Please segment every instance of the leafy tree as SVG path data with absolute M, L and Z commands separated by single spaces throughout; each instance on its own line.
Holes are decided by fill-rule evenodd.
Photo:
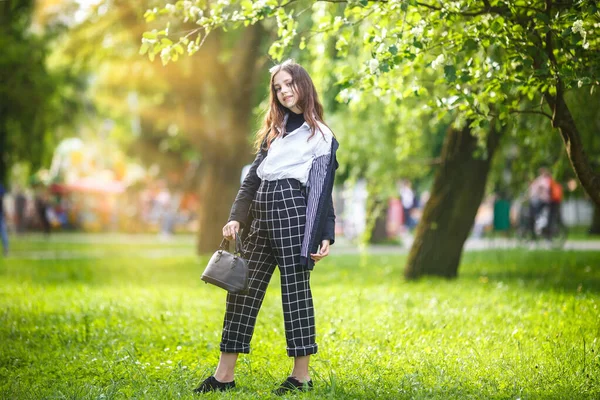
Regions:
M 434 3 L 415 1 L 345 1 L 330 5 L 325 2 L 312 6 L 317 20 L 309 35 L 298 32 L 298 16 L 309 2 L 265 0 L 260 2 L 214 3 L 177 1 L 173 6 L 148 11 L 147 16 L 151 18 L 156 14 L 169 14 L 174 18 L 193 18 L 199 27 L 190 33 L 198 44 L 219 27 L 226 28 L 252 24 L 273 17 L 277 22 L 279 39 L 272 44 L 269 54 L 280 59 L 285 49 L 299 36 L 300 48 L 320 45 L 315 37 L 337 37 L 335 46 L 341 61 L 332 65 L 338 84 L 348 89 L 339 93 L 343 100 L 376 96 L 383 107 L 394 110 L 394 106 L 415 97 L 424 97 L 431 100 L 422 102 L 437 119 L 452 118 L 444 151 L 443 162 L 476 165 L 478 160 L 486 161 L 482 168 L 466 168 L 463 180 L 471 179 L 477 185 L 463 188 L 473 201 L 456 203 L 456 213 L 472 214 L 482 198 L 491 159 L 498 146 L 499 138 L 522 115 L 544 116 L 560 134 L 574 171 L 589 195 L 596 203 L 600 203 L 600 181 L 584 150 L 580 133 L 564 97 L 576 86 L 593 90 L 598 84 L 600 53 L 598 36 L 592 34 L 598 27 L 598 9 L 594 2 L 561 3 L 550 1 L 512 2 L 498 1 Z M 442 168 L 438 173 L 431 201 L 426 211 L 405 271 L 410 278 L 429 273 L 452 276 L 456 274 L 462 246 L 473 219 L 461 219 L 457 240 L 447 241 L 453 221 L 440 215 L 441 207 L 454 207 L 454 201 L 436 200 L 436 194 L 442 195 L 460 179 L 460 175 L 444 173 Z M 161 37 L 168 33 L 163 31 L 156 34 L 143 50 L 160 55 L 168 62 L 177 45 L 163 45 Z M 425 255 L 442 237 L 447 244 L 448 257 L 439 257 L 446 265 L 437 266 Z M 362 52 L 352 51 L 358 35 Z M 191 40 L 189 35 L 177 43 L 183 45 Z M 463 150 L 457 153 L 447 146 L 453 145 Z M 459 205 L 466 205 L 468 209 L 460 209 Z
M 442 68 L 449 93 L 444 106 L 460 109 L 474 128 L 494 116 L 503 121 L 518 113 L 532 113 L 546 116 L 563 137 L 568 156 L 578 177 L 594 201 L 600 203 L 600 179 L 591 167 L 582 147 L 580 135 L 564 97 L 566 92 L 574 87 L 598 86 L 600 40 L 597 34 L 599 19 L 597 3 L 593 1 L 566 2 L 546 1 L 515 2 L 497 1 L 457 1 L 449 3 L 430 3 L 418 1 L 357 1 L 347 0 L 343 16 L 327 13 L 318 28 L 321 33 L 335 33 L 339 38 L 337 45 L 342 53 L 352 31 L 359 22 L 368 20 L 371 27 L 364 40 L 365 52 L 374 56 L 360 70 L 352 74 L 353 84 L 364 89 L 373 87 L 373 75 L 402 67 L 429 64 L 431 55 L 436 55 L 435 67 Z M 158 54 L 167 62 L 178 52 L 178 46 L 188 44 L 190 54 L 197 48 L 190 40 L 190 35 L 200 42 L 219 27 L 236 27 L 255 23 L 263 19 L 273 17 L 277 20 L 279 39 L 272 44 L 270 54 L 276 58 L 282 58 L 284 49 L 298 36 L 296 15 L 306 4 L 301 1 L 264 0 L 259 2 L 243 1 L 239 3 L 178 1 L 161 9 L 149 10 L 146 15 L 151 19 L 157 14 L 168 14 L 173 17 L 196 20 L 198 27 L 173 45 L 161 41 L 167 32 L 156 32 L 152 39 L 144 41 L 143 50 Z M 525 99 L 540 101 L 540 106 L 523 109 Z M 303 35 L 299 46 L 304 47 L 307 39 Z
M 144 28 L 142 13 L 148 3 L 140 2 L 107 1 L 98 3 L 87 10 L 87 15 L 84 20 L 76 24 L 70 29 L 68 37 L 53 53 L 64 62 L 73 64 L 86 73 L 92 82 L 87 95 L 94 106 L 88 123 L 127 150 L 128 154 L 148 166 L 159 166 L 161 177 L 180 175 L 188 163 L 198 161 L 200 153 L 188 133 L 196 125 L 200 125 L 199 117 L 195 119 L 191 104 L 187 113 L 185 109 L 185 97 L 193 97 L 197 80 L 183 72 L 192 68 L 190 60 L 177 68 L 166 69 L 139 58 L 139 40 Z M 69 7 L 69 2 L 63 2 L 62 7 Z
M 48 153 L 59 134 L 59 127 L 71 121 L 78 111 L 77 94 L 84 84 L 69 69 L 49 70 L 47 66 L 48 50 L 49 45 L 62 30 L 60 25 L 37 34 L 30 30 L 34 11 L 34 2 L 25 0 L 8 0 L 0 3 L 0 76 L 0 154 L 0 181 L 6 182 L 10 170 L 13 165 L 20 162 L 27 164 L 34 170 L 40 167 L 49 155 Z
M 264 65 L 267 60 L 258 50 L 265 35 L 261 25 L 253 26 L 243 32 L 216 32 L 204 41 L 197 55 L 163 67 L 159 59 L 149 62 L 139 56 L 139 43 L 145 26 L 142 13 L 153 3 L 140 0 L 135 2 L 106 0 L 97 4 L 85 21 L 74 29 L 64 51 L 77 63 L 89 65 L 94 74 L 93 96 L 99 117 L 109 117 L 117 121 L 116 133 L 130 145 L 130 154 L 135 154 L 147 164 L 160 164 L 165 175 L 184 175 L 183 170 L 191 163 L 198 166 L 194 181 L 185 183 L 196 188 L 200 199 L 198 247 L 199 252 L 213 251 L 220 244 L 220 231 L 228 216 L 230 203 L 238 187 L 242 165 L 252 160 L 248 137 L 253 128 L 252 112 L 257 100 L 257 85 L 264 73 Z M 174 21 L 168 28 L 176 32 L 189 30 L 189 23 Z M 171 59 L 175 59 L 184 50 L 177 47 Z M 153 34 L 144 34 L 144 40 L 152 40 Z M 168 45 L 168 39 L 162 38 L 163 44 Z
M 564 144 L 560 136 L 551 134 L 545 117 L 540 115 L 521 115 L 516 117 L 509 127 L 502 150 L 502 157 L 497 158 L 494 164 L 492 175 L 492 181 L 488 186 L 488 190 L 505 193 L 510 197 L 523 197 L 526 193 L 527 186 L 537 174 L 540 166 L 549 167 L 554 178 L 564 186 L 565 198 L 588 198 L 587 194 L 580 185 L 576 185 L 574 191 L 565 185 L 570 181 L 577 178 L 564 150 Z M 590 163 L 593 168 L 600 168 L 600 143 L 597 133 L 600 126 L 600 117 L 596 111 L 600 108 L 600 93 L 581 88 L 570 91 L 566 96 L 566 101 L 572 111 L 576 121 L 581 121 L 580 130 L 583 146 L 589 156 Z M 590 228 L 590 232 L 600 232 L 600 208 L 595 205 L 595 212 Z M 527 132 L 527 135 L 519 134 L 519 132 Z
M 596 169 L 600 169 L 600 135 L 597 134 L 600 132 L 600 113 L 597 112 L 600 110 L 600 92 L 591 93 L 586 90 L 580 89 L 566 95 L 567 103 L 572 110 L 576 121 L 586 121 L 586 123 L 581 125 L 581 129 L 583 144 L 590 158 L 591 165 Z M 600 235 L 600 205 L 595 204 L 592 221 L 588 231 L 589 234 Z M 569 171 L 565 171 L 562 176 L 567 179 L 572 177 Z

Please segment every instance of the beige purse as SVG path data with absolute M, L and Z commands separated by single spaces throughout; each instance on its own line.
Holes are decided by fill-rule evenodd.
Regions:
M 210 260 L 201 277 L 204 282 L 212 284 L 222 288 L 233 294 L 248 294 L 248 286 L 249 272 L 246 260 L 242 256 L 242 244 L 239 236 L 236 232 L 235 239 L 235 252 L 231 253 L 227 251 L 230 244 L 228 240 L 224 238 L 221 243 L 218 250 L 214 253 Z

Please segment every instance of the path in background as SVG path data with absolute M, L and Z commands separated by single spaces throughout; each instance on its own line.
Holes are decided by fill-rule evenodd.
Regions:
M 179 235 L 164 237 L 153 234 L 140 234 L 136 235 L 118 234 L 55 234 L 48 238 L 42 235 L 27 235 L 13 238 L 15 246 L 9 257 L 15 259 L 95 259 L 107 256 L 129 258 L 133 257 L 144 258 L 195 257 L 195 235 Z M 332 254 L 358 254 L 364 252 L 370 254 L 406 254 L 410 248 L 412 238 L 406 237 L 403 245 L 381 245 L 359 246 L 342 238 L 338 239 L 332 248 Z M 515 239 L 499 238 L 466 240 L 465 251 L 481 251 L 495 249 L 512 249 L 518 247 L 518 243 Z M 589 240 L 575 241 L 571 240 L 566 242 L 564 250 L 585 251 L 600 251 L 600 240 Z M 529 249 L 544 251 L 550 248 L 543 243 Z
M 479 251 L 495 249 L 514 249 L 523 247 L 519 241 L 511 238 L 469 238 L 465 244 L 465 251 Z M 342 254 L 350 254 L 365 251 L 371 254 L 402 253 L 407 253 L 412 243 L 412 237 L 405 237 L 403 241 L 403 245 L 370 245 L 363 249 L 348 243 L 342 245 L 335 249 Z M 567 240 L 562 250 L 585 251 L 600 251 L 600 240 L 589 240 Z M 551 250 L 549 244 L 541 240 L 539 243 L 527 247 L 531 250 Z
M 195 236 L 190 234 L 163 236 L 156 234 L 133 234 L 111 233 L 55 233 L 48 237 L 42 234 L 28 234 L 21 236 L 12 236 L 16 241 L 20 240 L 30 242 L 56 243 L 91 244 L 97 243 L 104 244 L 156 244 L 172 246 L 193 246 L 195 242 Z

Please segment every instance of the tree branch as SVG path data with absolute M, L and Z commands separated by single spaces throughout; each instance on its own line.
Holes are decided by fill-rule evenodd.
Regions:
M 558 63 L 556 58 L 554 54 L 554 49 L 552 39 L 552 30 L 550 29 L 546 32 L 545 39 L 545 47 L 546 53 L 552 65 L 557 83 L 556 87 L 557 89 L 557 97 L 562 98 L 563 92 L 562 81 L 558 71 Z M 550 13 L 552 8 L 552 0 L 546 0 L 546 12 L 549 18 L 551 17 Z
M 529 110 L 509 110 L 508 113 L 511 114 L 534 114 L 541 115 L 551 120 L 552 122 L 553 117 L 549 114 L 539 110 L 531 109 L 527 109 Z M 492 112 L 489 112 L 486 114 L 481 111 L 478 107 L 474 106 L 474 109 L 477 114 L 487 117 L 498 118 L 500 115 Z
M 436 6 L 425 3 L 419 2 L 417 1 L 416 3 L 417 5 L 425 7 L 433 10 L 440 11 L 441 11 L 441 7 L 436 7 Z
M 484 0 L 484 8 L 477 10 L 472 11 L 456 12 L 451 12 L 451 14 L 455 14 L 467 17 L 472 17 L 487 14 L 493 14 L 506 15 L 507 7 L 491 6 L 488 0 Z M 442 11 L 442 8 L 434 5 L 417 1 L 416 4 L 423 7 L 437 11 Z
M 552 115 L 549 114 L 542 111 L 536 110 L 512 110 L 508 112 L 511 114 L 536 114 L 544 116 L 551 120 L 552 120 Z

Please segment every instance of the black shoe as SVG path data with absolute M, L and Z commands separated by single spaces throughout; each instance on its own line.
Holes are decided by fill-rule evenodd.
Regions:
M 205 393 L 219 391 L 224 391 L 235 388 L 235 381 L 227 382 L 219 382 L 214 376 L 210 376 L 201 383 L 200 386 L 193 390 L 194 393 Z
M 277 395 L 283 395 L 290 392 L 295 391 L 307 392 L 313 389 L 313 384 L 312 380 L 307 381 L 305 382 L 301 382 L 295 378 L 290 376 L 276 389 L 273 393 Z

